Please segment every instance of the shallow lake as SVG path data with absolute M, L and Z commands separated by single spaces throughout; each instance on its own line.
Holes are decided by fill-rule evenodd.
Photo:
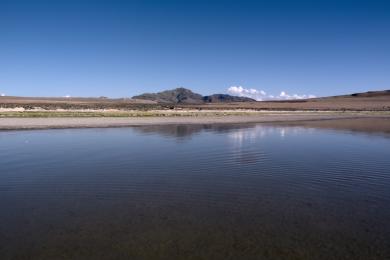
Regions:
M 258 125 L 193 125 L 136 127 L 130 128 L 23 131 L 0 132 L 0 259 L 390 259 L 390 135 L 285 126 Z

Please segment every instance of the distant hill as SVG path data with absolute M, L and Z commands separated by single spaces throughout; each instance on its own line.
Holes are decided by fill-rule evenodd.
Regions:
M 206 108 L 219 110 L 224 109 L 248 109 L 274 111 L 371 111 L 390 111 L 390 90 L 372 91 L 361 93 L 349 94 L 338 96 L 321 97 L 309 99 L 295 100 L 287 100 L 255 101 L 250 99 L 221 94 L 217 94 L 208 96 L 202 96 L 187 89 L 179 88 L 179 89 L 152 94 L 146 94 L 130 98 L 121 98 L 89 97 L 28 97 L 0 96 L 0 113 L 2 108 L 23 108 L 27 110 L 31 110 L 37 108 L 47 110 L 65 109 L 64 110 L 80 109 L 95 110 L 108 109 L 131 110 L 154 110 L 167 109 L 183 107 L 189 108 L 200 109 Z
M 156 93 L 146 93 L 136 96 L 131 97 L 134 99 L 138 99 L 155 101 L 159 103 L 191 103 L 193 104 L 202 102 L 203 96 L 199 94 L 195 93 L 188 89 L 182 88 L 177 88 L 172 90 L 168 90 Z
M 216 94 L 208 96 L 203 96 L 199 94 L 195 93 L 188 89 L 184 88 L 176 88 L 176 89 L 155 93 L 147 93 L 131 97 L 134 99 L 137 99 L 154 101 L 160 103 L 190 104 L 212 103 L 231 102 L 251 102 L 256 100 L 250 98 L 233 96 L 225 94 Z
M 384 90 L 382 91 L 370 91 L 362 93 L 357 93 L 351 94 L 351 96 L 356 97 L 375 97 L 386 96 L 390 96 L 390 90 Z
M 203 99 L 204 102 L 214 103 L 221 102 L 251 102 L 256 101 L 256 100 L 246 97 L 230 96 L 232 95 L 224 94 L 215 94 L 208 96 L 204 96 Z

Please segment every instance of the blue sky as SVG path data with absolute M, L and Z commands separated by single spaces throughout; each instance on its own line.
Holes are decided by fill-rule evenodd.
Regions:
M 227 93 L 228 88 L 232 86 L 265 91 L 269 95 L 278 95 L 283 91 L 291 94 L 324 96 L 372 90 L 390 89 L 390 4 L 382 1 L 181 1 L 37 1 L 0 0 L 0 93 L 22 96 L 93 96 L 126 97 L 145 92 L 153 92 L 183 86 L 205 95 L 213 93 Z

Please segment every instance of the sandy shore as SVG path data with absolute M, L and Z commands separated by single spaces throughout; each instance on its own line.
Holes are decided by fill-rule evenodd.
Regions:
M 316 121 L 320 120 L 337 119 L 372 118 L 379 118 L 390 119 L 389 115 L 352 114 L 335 114 L 313 113 L 290 113 L 286 114 L 273 114 L 251 115 L 242 115 L 238 116 L 232 115 L 225 116 L 189 117 L 185 116 L 175 117 L 106 117 L 54 118 L 0 118 L 0 130 L 44 129 L 80 128 L 97 128 L 118 127 L 137 126 L 154 125 L 197 124 L 236 124 L 251 123 L 292 122 Z

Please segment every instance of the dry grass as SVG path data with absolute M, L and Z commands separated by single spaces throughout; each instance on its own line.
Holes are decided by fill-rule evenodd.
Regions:
M 237 111 L 233 110 L 229 111 L 196 111 L 198 110 L 190 111 L 151 110 L 147 111 L 111 111 L 107 112 L 103 111 L 14 111 L 0 112 L 0 118 L 38 118 L 67 117 L 193 117 L 226 116 L 247 116 L 252 115 L 259 114 L 259 112 L 251 111 Z
M 166 104 L 143 100 L 129 99 L 84 98 L 34 98 L 12 97 L 0 97 L 0 108 L 22 108 L 26 110 L 33 110 L 37 108 L 48 111 L 59 110 L 120 110 L 126 112 L 137 110 L 142 112 L 154 110 L 173 110 L 182 109 L 199 111 L 200 110 L 212 110 L 216 111 L 225 110 L 233 110 L 242 109 L 246 110 L 287 111 L 390 111 L 390 94 L 381 94 L 383 95 L 361 96 L 343 96 L 302 100 L 276 101 L 252 102 L 211 103 L 193 104 Z M 117 112 L 116 114 L 112 116 L 117 116 Z

